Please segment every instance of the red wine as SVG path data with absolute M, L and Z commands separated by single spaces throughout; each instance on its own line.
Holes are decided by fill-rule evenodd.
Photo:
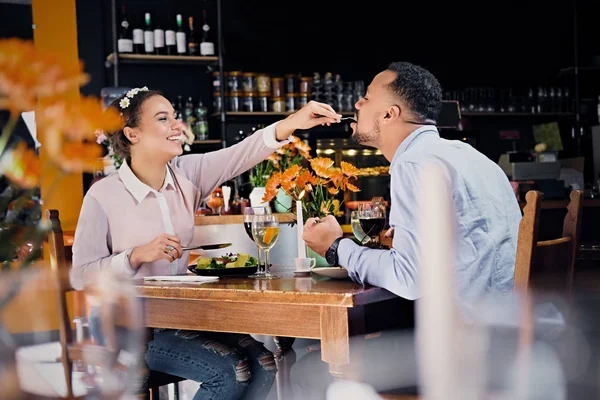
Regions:
M 361 227 L 363 231 L 367 235 L 372 238 L 377 237 L 383 230 L 385 226 L 386 218 L 362 218 L 359 219 Z
M 252 233 L 252 223 L 250 222 L 244 222 L 244 226 L 245 230 L 248 235 L 250 239 L 254 241 L 254 239 Z

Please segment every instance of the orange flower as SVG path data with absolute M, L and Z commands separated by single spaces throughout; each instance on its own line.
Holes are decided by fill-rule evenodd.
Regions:
M 296 182 L 297 186 L 303 190 L 307 191 L 308 192 L 312 190 L 312 186 L 317 185 L 318 181 L 318 178 L 311 173 L 308 169 L 304 169 L 301 174 L 297 176 Z
M 122 126 L 122 119 L 118 112 L 111 108 L 103 111 L 100 100 L 90 97 L 72 101 L 61 100 L 49 105 L 42 105 L 36 109 L 36 114 L 40 136 L 40 140 L 43 144 L 51 160 L 60 167 L 68 171 L 75 171 L 79 168 L 93 172 L 100 161 L 91 159 L 96 155 L 100 157 L 103 149 L 95 143 L 82 144 L 87 138 L 96 143 L 95 133 L 98 129 L 107 132 L 114 132 Z M 84 151 L 81 155 L 71 151 L 75 148 L 79 148 Z
M 280 159 L 281 161 L 281 155 L 280 157 L 277 153 L 273 153 L 268 157 L 266 158 L 276 167 L 278 167 L 279 163 Z
M 69 172 L 80 171 L 94 172 L 103 168 L 103 160 L 101 159 L 103 148 L 96 143 L 67 142 L 62 144 L 62 157 L 58 161 L 58 165 L 64 170 Z
M 356 177 L 359 171 L 355 166 L 349 163 L 342 161 L 341 164 L 341 170 L 344 175 L 348 177 Z
M 284 172 L 281 177 L 281 187 L 289 194 L 296 186 L 295 178 L 297 177 L 302 169 L 302 167 L 298 165 L 293 165 Z
M 278 192 L 278 189 L 281 183 L 281 179 L 282 173 L 280 172 L 274 172 L 267 182 L 265 186 L 265 194 L 263 197 L 263 202 L 268 202 L 275 198 Z
M 93 97 L 82 97 L 81 99 L 72 101 L 60 100 L 48 105 L 43 105 L 37 108 L 36 112 L 37 124 L 38 128 L 46 134 L 59 135 L 63 135 L 69 139 L 79 141 L 85 139 L 95 139 L 95 134 L 97 130 L 101 130 L 105 132 L 113 132 L 119 129 L 123 123 L 122 119 L 118 112 L 111 107 L 103 111 L 101 101 Z
M 353 192 L 358 192 L 361 190 L 356 186 L 347 182 L 346 185 L 346 189 Z
M 38 156 L 33 150 L 28 148 L 25 142 L 21 141 L 13 150 L 7 150 L 0 160 L 0 171 L 9 179 L 19 186 L 28 189 L 37 187 L 39 182 L 40 172 L 40 162 Z
M 26 41 L 17 39 L 0 40 L 0 93 L 4 97 L 0 103 L 0 107 L 9 109 L 13 116 L 23 111 L 31 111 L 34 107 L 37 100 L 61 96 L 73 88 L 77 88 L 89 81 L 89 76 L 83 72 L 83 67 L 81 63 L 73 64 L 65 62 L 53 54 L 36 49 L 32 41 Z
M 318 157 L 310 160 L 311 167 L 315 172 L 317 176 L 324 178 L 331 178 L 331 171 L 328 170 L 333 166 L 334 162 L 332 159 L 328 158 Z

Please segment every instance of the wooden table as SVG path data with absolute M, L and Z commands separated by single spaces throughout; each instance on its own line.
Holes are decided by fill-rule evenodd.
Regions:
M 397 297 L 383 288 L 363 287 L 348 280 L 333 280 L 315 275 L 304 278 L 294 278 L 292 273 L 275 271 L 282 279 L 264 280 L 245 278 L 221 278 L 218 282 L 205 283 L 145 282 L 136 280 L 135 285 L 144 301 L 145 313 L 145 323 L 147 327 L 242 333 L 289 337 L 321 339 L 322 360 L 329 364 L 332 375 L 340 378 L 344 373 L 344 366 L 350 362 L 350 336 L 371 333 L 365 323 L 365 306 Z

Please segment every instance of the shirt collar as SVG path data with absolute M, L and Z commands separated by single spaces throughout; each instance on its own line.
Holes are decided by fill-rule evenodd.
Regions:
M 422 134 L 434 134 L 439 136 L 439 133 L 437 129 L 434 125 L 426 125 L 420 127 L 416 129 L 407 136 L 402 142 L 395 153 L 393 158 L 392 163 L 393 164 L 395 160 L 401 156 Z
M 156 191 L 138 179 L 131 169 L 126 160 L 124 160 L 118 171 L 119 176 L 126 188 L 135 198 L 139 203 L 150 193 L 158 193 Z M 174 190 L 176 190 L 176 188 L 170 168 L 166 166 L 164 183 L 161 191 L 170 187 Z

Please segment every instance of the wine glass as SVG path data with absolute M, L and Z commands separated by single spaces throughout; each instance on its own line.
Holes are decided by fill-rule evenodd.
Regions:
M 372 201 L 370 202 L 359 203 L 358 208 L 358 215 L 360 226 L 365 234 L 370 237 L 374 244 L 379 245 L 379 236 L 385 227 L 386 221 L 386 211 L 385 204 L 382 202 Z
M 362 229 L 359 218 L 359 212 L 357 211 L 352 211 L 351 214 L 351 225 L 352 231 L 355 237 L 359 240 L 362 245 L 367 244 L 370 240 L 370 238 Z
M 278 238 L 280 228 L 279 225 L 279 221 L 277 216 L 272 214 L 266 215 L 254 215 L 252 219 L 252 233 L 255 243 L 265 252 L 265 271 L 263 277 L 261 278 L 268 279 L 278 278 L 270 273 L 270 268 L 271 267 L 270 260 L 270 255 L 269 253 L 271 249 L 275 244 Z
M 244 227 L 247 234 L 252 241 L 254 241 L 254 238 L 252 234 L 252 219 L 254 215 L 268 215 L 272 214 L 270 206 L 266 206 L 262 207 L 244 207 Z M 249 275 L 250 278 L 260 278 L 264 277 L 265 273 L 264 268 L 263 258 L 261 257 L 262 249 L 257 244 L 257 260 L 258 266 L 256 274 Z

